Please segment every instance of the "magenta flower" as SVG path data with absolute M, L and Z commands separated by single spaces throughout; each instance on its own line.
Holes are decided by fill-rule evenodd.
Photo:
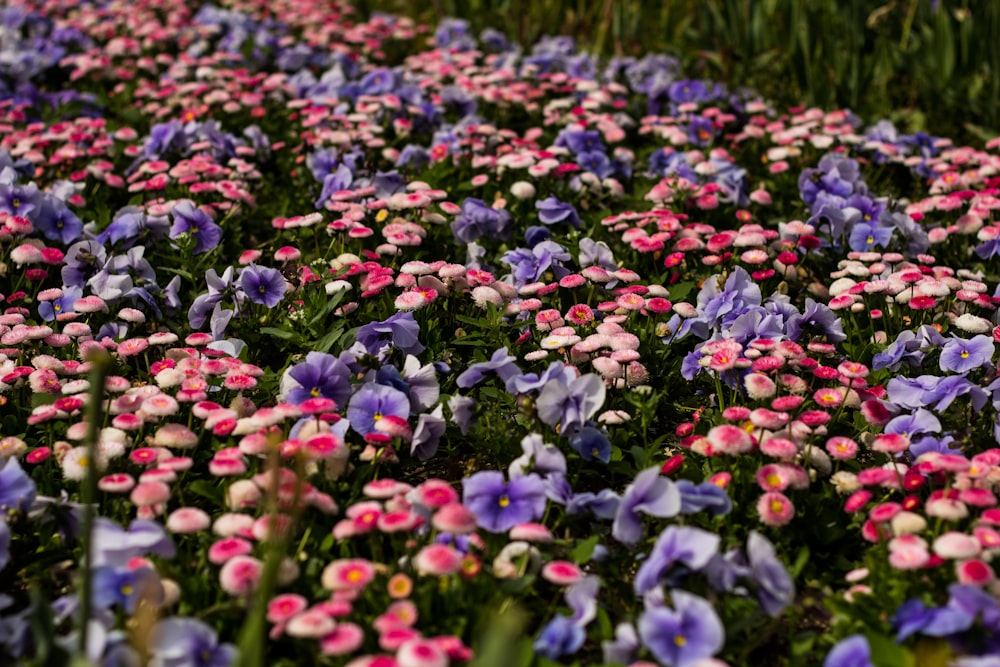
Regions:
M 535 520 L 542 516 L 546 505 L 545 484 L 537 474 L 524 475 L 513 478 L 505 483 L 503 473 L 495 471 L 481 471 L 463 480 L 463 503 L 475 513 L 479 525 L 488 531 L 498 533 L 505 532 L 519 524 Z

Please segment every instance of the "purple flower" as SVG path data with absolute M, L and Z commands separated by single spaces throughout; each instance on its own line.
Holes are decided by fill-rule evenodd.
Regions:
M 751 576 L 756 583 L 758 599 L 765 612 L 773 617 L 777 617 L 794 601 L 795 595 L 794 582 L 782 563 L 777 558 L 773 545 L 760 533 L 752 530 L 747 542 L 747 553 Z
M 671 480 L 660 475 L 659 467 L 651 467 L 639 473 L 625 491 L 618 507 L 612 527 L 612 534 L 615 539 L 629 546 L 633 546 L 642 538 L 644 530 L 639 514 L 646 514 L 660 518 L 675 516 L 680 511 L 681 503 L 680 492 Z
M 488 531 L 496 533 L 505 532 L 517 525 L 535 520 L 542 516 L 546 503 L 545 486 L 541 478 L 534 473 L 513 478 L 505 483 L 503 473 L 495 471 L 481 471 L 463 480 L 463 502 L 476 516 L 478 525 Z
M 974 369 L 989 365 L 995 352 L 995 344 L 991 337 L 983 335 L 977 335 L 970 339 L 953 337 L 945 343 L 940 355 L 939 363 L 941 371 L 959 373 L 964 374 Z
M 915 440 L 917 436 L 923 435 L 927 433 L 941 433 L 941 424 L 935 415 L 926 409 L 921 408 L 910 414 L 902 414 L 891 419 L 885 427 L 884 432 L 904 435 L 911 440 Z
M 175 550 L 173 543 L 160 524 L 150 520 L 137 519 L 132 522 L 127 530 L 110 520 L 99 516 L 95 521 L 91 539 L 94 549 L 92 566 L 96 567 L 107 566 L 122 568 L 126 567 L 130 559 L 150 553 L 167 558 L 173 557 Z
M 579 453 L 584 460 L 591 460 L 596 459 L 604 463 L 609 463 L 611 452 L 611 443 L 602 431 L 590 426 L 585 426 L 572 432 L 569 438 L 569 443 L 572 448 Z
M 332 355 L 318 352 L 309 352 L 305 361 L 292 367 L 288 372 L 288 377 L 299 385 L 288 392 L 288 401 L 297 405 L 310 398 L 323 397 L 333 399 L 339 407 L 344 406 L 351 395 L 350 369 L 342 362 Z
M 650 554 L 640 567 L 636 575 L 634 584 L 636 593 L 641 596 L 659 584 L 661 578 L 674 563 L 680 563 L 692 570 L 701 570 L 718 552 L 720 537 L 713 533 L 694 527 L 671 525 L 661 532 Z
M 189 201 L 185 200 L 177 204 L 171 211 L 174 221 L 170 231 L 170 238 L 174 239 L 184 233 L 189 233 L 195 242 L 193 253 L 200 254 L 213 249 L 218 245 L 222 237 L 222 228 L 211 220 L 205 212 L 197 208 Z
M 867 223 L 857 223 L 853 228 L 849 236 L 848 243 L 851 250 L 862 252 L 871 251 L 877 247 L 886 247 L 892 239 L 893 229 Z
M 216 633 L 207 625 L 195 619 L 172 617 L 159 622 L 153 627 L 151 648 L 153 655 L 152 665 L 159 667 L 228 667 L 236 656 L 236 648 L 230 644 L 219 644 Z
M 408 396 L 397 389 L 384 385 L 369 383 L 362 386 L 351 398 L 347 408 L 347 417 L 353 429 L 361 435 L 366 435 L 374 431 L 376 422 L 387 416 L 406 418 L 411 410 Z
M 707 481 L 697 485 L 687 480 L 678 480 L 676 484 L 681 495 L 681 514 L 693 514 L 707 509 L 715 516 L 722 516 L 728 514 L 732 508 L 732 502 L 725 490 L 716 484 Z
M 871 651 L 867 639 L 862 635 L 858 634 L 846 638 L 833 647 L 824 662 L 824 667 L 873 667 L 871 660 Z
M 6 521 L 0 519 L 0 571 L 10 562 L 10 555 L 11 533 Z
M 539 219 L 543 224 L 550 225 L 560 223 L 564 223 L 570 225 L 576 229 L 580 229 L 581 223 L 580 217 L 576 210 L 571 204 L 562 202 L 554 196 L 550 196 L 547 198 L 536 202 L 535 206 L 538 211 Z
M 824 334 L 828 343 L 838 343 L 844 341 L 847 337 L 843 330 L 843 325 L 839 317 L 828 307 L 807 297 L 805 309 L 801 315 L 793 316 L 788 320 L 786 329 L 789 337 L 793 340 L 798 340 L 802 333 L 806 326 L 813 331 Z
M 606 394 L 605 382 L 597 374 L 586 374 L 574 379 L 566 385 L 560 377 L 549 381 L 542 390 L 536 401 L 537 415 L 542 422 L 554 428 L 559 424 L 563 433 L 571 433 L 582 426 L 603 405 Z
M 705 147 L 710 144 L 715 134 L 715 128 L 711 120 L 702 116 L 697 116 L 690 121 L 687 130 L 687 136 L 690 142 L 698 146 Z
M 673 609 L 648 605 L 638 622 L 638 631 L 643 643 L 661 664 L 671 667 L 686 667 L 706 658 L 712 657 L 723 647 L 725 635 L 722 623 L 711 604 L 701 597 L 679 590 L 673 590 L 671 594 Z
M 240 284 L 247 297 L 251 302 L 264 305 L 268 308 L 272 308 L 282 300 L 286 290 L 285 280 L 281 272 L 276 269 L 264 267 L 259 267 L 254 264 L 250 264 L 241 272 Z
M 558 660 L 561 656 L 574 654 L 580 649 L 586 638 L 586 633 L 583 627 L 574 622 L 572 618 L 562 615 L 555 615 L 543 629 L 533 646 L 535 653 L 550 660 Z
M 632 662 L 636 651 L 639 647 L 639 640 L 634 627 L 631 623 L 620 623 L 615 629 L 615 639 L 602 641 L 602 648 L 604 663 L 613 663 L 628 664 Z
M 466 198 L 461 205 L 461 213 L 451 222 L 451 230 L 457 242 L 465 244 L 471 243 L 483 236 L 490 238 L 504 239 L 509 238 L 512 226 L 512 220 L 510 214 L 504 210 L 496 210 L 489 206 L 482 200 L 475 198 Z
M 470 398 L 456 394 L 451 397 L 448 402 L 448 407 L 451 413 L 451 420 L 458 425 L 462 434 L 466 435 L 475 422 L 475 409 L 477 405 L 476 401 Z
M 393 315 L 381 322 L 373 322 L 365 325 L 358 329 L 356 337 L 369 354 L 376 355 L 380 354 L 386 346 L 391 345 L 410 355 L 418 355 L 425 349 L 418 339 L 420 328 L 411 312 L 401 312 Z
M 947 606 L 935 608 L 928 608 L 920 599 L 913 599 L 905 602 L 898 608 L 892 620 L 892 625 L 897 629 L 897 642 L 901 642 L 910 636 L 916 633 L 937 637 L 946 637 L 963 632 L 971 627 L 975 620 L 975 616 L 970 615 L 964 611 Z
M 39 208 L 32 220 L 33 224 L 49 239 L 55 241 L 60 241 L 65 245 L 69 245 L 78 239 L 83 231 L 83 223 L 66 205 L 62 200 L 54 196 L 46 196 L 41 199 Z
M 443 407 L 439 404 L 433 412 L 421 414 L 418 418 L 417 425 L 413 431 L 410 454 L 417 457 L 420 461 L 424 461 L 434 456 L 437 450 L 440 439 L 446 429 L 446 422 L 443 417 Z
M 544 442 L 541 434 L 533 433 L 524 437 L 521 441 L 523 455 L 511 462 L 508 472 L 512 478 L 523 474 L 530 468 L 544 476 L 556 473 L 563 475 L 567 472 L 566 460 L 559 448 Z
M 500 260 L 510 266 L 515 286 L 519 287 L 542 279 L 550 271 L 557 280 L 563 277 L 569 272 L 562 266 L 562 262 L 568 261 L 571 257 L 567 251 L 559 244 L 552 241 L 541 241 L 531 249 L 521 248 L 506 252 Z
M 4 517 L 10 513 L 16 511 L 26 512 L 32 505 L 37 495 L 36 486 L 32 479 L 23 471 L 17 458 L 11 457 L 0 466 L 0 517 Z
M 102 566 L 95 569 L 92 574 L 93 580 L 93 596 L 90 604 L 96 609 L 106 609 L 116 604 L 129 614 L 134 613 L 140 601 L 144 600 L 157 605 L 162 602 L 163 590 L 158 574 L 147 566 L 133 569 Z
M 493 352 L 489 361 L 473 363 L 456 379 L 457 386 L 462 389 L 467 389 L 481 382 L 487 373 L 495 372 L 501 380 L 506 383 L 512 377 L 520 375 L 520 370 L 516 363 L 517 358 L 508 354 L 508 349 L 504 347 Z

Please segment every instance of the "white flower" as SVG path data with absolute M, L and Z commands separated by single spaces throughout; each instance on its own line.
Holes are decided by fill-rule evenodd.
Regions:
M 990 321 L 972 314 L 967 313 L 958 317 L 954 322 L 954 326 L 968 333 L 979 334 L 985 333 L 992 330 L 992 325 Z

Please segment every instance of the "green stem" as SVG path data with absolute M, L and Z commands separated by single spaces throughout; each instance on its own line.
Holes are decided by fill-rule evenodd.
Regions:
M 79 632 L 77 648 L 80 656 L 87 656 L 87 629 L 90 619 L 92 588 L 91 566 L 92 560 L 92 533 L 94 518 L 94 505 L 97 492 L 97 445 L 102 419 L 102 401 L 104 385 L 110 363 L 110 357 L 102 350 L 90 358 L 92 365 L 90 377 L 90 395 L 86 413 L 88 426 L 86 464 L 86 475 L 82 483 L 81 496 L 83 511 L 82 537 L 83 541 L 82 576 L 79 610 Z

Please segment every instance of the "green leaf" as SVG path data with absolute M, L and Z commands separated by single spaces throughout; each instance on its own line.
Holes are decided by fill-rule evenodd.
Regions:
M 916 667 L 916 662 L 913 653 L 899 645 L 889 638 L 879 634 L 866 634 L 871 650 L 871 657 L 873 664 L 877 667 Z
M 599 541 L 599 536 L 595 534 L 579 543 L 574 547 L 570 553 L 572 560 L 579 565 L 589 561 Z
M 695 286 L 695 282 L 682 282 L 669 287 L 669 298 L 675 302 L 682 301 L 692 290 Z
M 301 338 L 296 332 L 272 327 L 265 327 L 260 330 L 261 333 L 284 340 L 295 341 Z

